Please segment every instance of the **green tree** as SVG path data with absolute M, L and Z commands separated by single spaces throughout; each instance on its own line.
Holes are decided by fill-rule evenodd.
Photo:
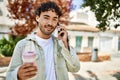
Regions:
M 114 28 L 120 27 L 120 4 L 119 0 L 84 0 L 84 2 L 83 7 L 90 6 L 91 9 L 94 13 L 95 11 L 95 13 L 97 20 L 98 22 L 99 20 L 99 23 L 97 27 L 101 30 L 103 31 L 107 30 L 111 28 L 110 25 L 111 27 L 111 21 L 114 22 Z

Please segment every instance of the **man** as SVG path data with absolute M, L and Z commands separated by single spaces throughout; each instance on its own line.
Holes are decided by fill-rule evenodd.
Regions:
M 36 75 L 36 77 L 32 80 L 69 80 L 68 77 L 68 71 L 71 72 L 77 72 L 79 69 L 80 68 L 79 61 L 73 48 L 69 47 L 68 40 L 68 34 L 66 30 L 63 26 L 57 26 L 59 19 L 62 14 L 61 10 L 60 9 L 57 5 L 56 3 L 49 1 L 48 2 L 42 3 L 38 8 L 36 11 L 36 19 L 38 26 L 38 31 L 34 34 L 29 35 L 28 37 L 18 42 L 15 48 L 9 67 L 6 78 L 8 80 L 28 80 Z M 25 44 L 29 41 L 30 41 L 34 43 L 35 47 L 35 52 L 37 56 L 37 68 L 34 64 L 30 63 L 23 64 L 22 57 L 22 53 L 26 45 Z M 58 30 L 62 30 L 58 33 L 58 38 L 52 36 L 53 31 L 56 29 L 56 26 Z

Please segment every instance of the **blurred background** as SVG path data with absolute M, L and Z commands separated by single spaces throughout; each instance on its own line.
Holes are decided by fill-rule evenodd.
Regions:
M 100 63 L 99 62 L 106 61 L 112 61 L 112 60 L 114 56 L 116 65 L 111 68 L 116 68 L 117 72 L 120 73 L 120 69 L 118 65 L 118 63 L 120 55 L 120 1 L 118 0 L 51 0 L 56 2 L 62 10 L 63 15 L 62 16 L 59 21 L 60 21 L 60 23 L 65 25 L 69 35 L 69 40 L 70 45 L 74 47 L 76 49 L 77 53 L 77 54 L 82 65 L 86 66 L 86 64 L 92 64 L 94 67 L 90 67 L 94 70 L 95 66 L 93 65 L 97 65 L 92 62 L 98 62 L 99 67 Z M 6 71 L 8 65 L 10 60 L 13 53 L 14 48 L 17 42 L 25 37 L 32 32 L 36 31 L 36 27 L 35 14 L 34 12 L 37 6 L 42 2 L 49 1 L 49 0 L 0 0 L 0 64 L 1 70 Z M 106 79 L 101 79 L 95 78 L 95 75 L 89 70 L 91 69 L 85 70 L 83 68 L 83 74 L 86 70 L 87 73 L 94 75 L 94 78 L 83 79 L 75 79 L 78 80 L 104 80 Z M 114 79 L 111 78 L 107 80 L 120 80 L 120 76 Z M 5 78 L 5 73 L 2 73 L 2 71 L 0 72 L 1 76 L 1 77 Z M 77 75 L 77 77 L 82 77 L 80 76 Z M 117 68 L 115 67 L 117 64 Z M 76 76 L 76 75 L 72 75 L 72 76 Z M 73 79 L 71 78 L 71 80 L 75 80 Z

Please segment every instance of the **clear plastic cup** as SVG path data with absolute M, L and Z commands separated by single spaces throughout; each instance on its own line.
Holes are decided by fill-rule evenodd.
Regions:
M 28 51 L 30 52 L 23 53 L 22 57 L 23 61 L 23 64 L 28 63 L 32 63 L 36 66 L 37 66 L 36 61 L 36 54 L 32 51 Z M 26 80 L 33 80 L 37 77 L 35 76 L 33 77 Z
M 28 51 L 30 52 L 27 52 L 22 55 L 23 61 L 23 63 L 35 63 L 36 61 L 36 54 L 32 51 Z

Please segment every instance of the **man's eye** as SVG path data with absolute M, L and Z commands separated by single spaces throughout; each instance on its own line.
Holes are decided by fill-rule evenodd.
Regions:
M 50 19 L 48 17 L 44 17 L 44 19 Z
M 53 19 L 53 21 L 57 21 L 57 19 Z

